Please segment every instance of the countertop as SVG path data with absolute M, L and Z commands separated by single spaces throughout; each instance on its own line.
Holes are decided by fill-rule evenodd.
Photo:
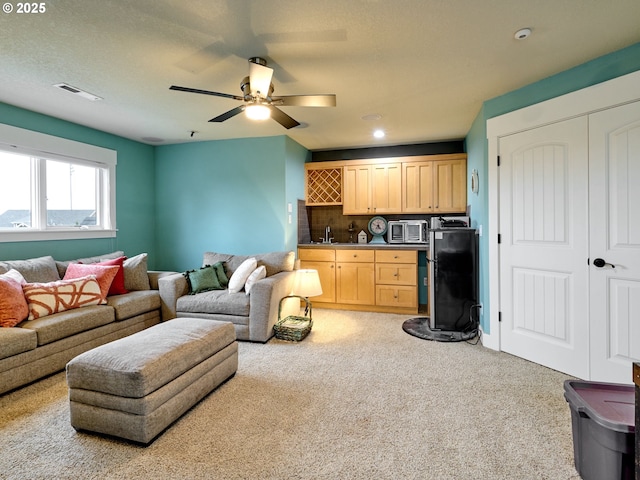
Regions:
M 318 243 L 298 244 L 298 248 L 323 248 L 346 249 L 382 249 L 405 250 L 412 250 L 425 251 L 429 249 L 429 244 L 387 244 L 389 243 L 381 244 L 373 244 L 369 243 L 365 244 L 351 243 Z

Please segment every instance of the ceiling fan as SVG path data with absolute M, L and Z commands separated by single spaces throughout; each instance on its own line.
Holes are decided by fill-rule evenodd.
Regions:
M 332 94 L 306 95 L 273 96 L 274 87 L 272 81 L 273 69 L 268 67 L 265 59 L 258 57 L 251 57 L 249 61 L 249 75 L 242 80 L 240 85 L 243 96 L 222 93 L 173 85 L 169 89 L 181 91 L 230 98 L 244 102 L 243 104 L 208 121 L 213 122 L 223 122 L 235 116 L 244 111 L 249 118 L 260 120 L 271 117 L 287 129 L 300 125 L 301 124 L 278 108 L 279 106 L 331 107 L 336 105 L 336 96 Z

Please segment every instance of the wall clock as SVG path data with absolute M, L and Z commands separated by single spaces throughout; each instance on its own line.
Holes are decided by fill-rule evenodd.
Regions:
M 386 219 L 380 216 L 376 216 L 371 218 L 368 224 L 368 231 L 372 234 L 373 238 L 369 243 L 378 244 L 385 244 L 386 242 L 383 236 L 386 234 L 388 226 Z

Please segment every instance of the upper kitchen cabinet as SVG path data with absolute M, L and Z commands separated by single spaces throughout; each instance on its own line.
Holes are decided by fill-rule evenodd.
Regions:
M 439 161 L 434 163 L 434 213 L 450 213 L 465 212 L 467 200 L 466 191 L 466 159 L 462 159 Z
M 396 213 L 401 210 L 401 188 L 402 184 L 401 171 L 401 163 L 393 163 L 376 164 L 366 165 L 368 164 L 344 165 L 344 185 L 343 214 L 347 215 L 370 214 L 381 214 Z
M 342 194 L 342 183 L 343 168 L 341 164 L 334 164 L 331 161 L 328 166 L 326 162 L 321 164 L 305 164 L 305 174 L 306 179 L 305 186 L 305 197 L 307 206 L 319 206 L 340 205 L 343 203 Z
M 402 204 L 402 211 L 410 213 L 433 213 L 434 209 L 433 186 L 434 181 L 433 170 L 434 161 L 420 161 L 418 162 L 407 162 L 402 164 L 403 169 Z
M 328 205 L 343 205 L 343 215 L 402 214 L 464 213 L 466 209 L 466 154 L 446 154 L 376 159 L 350 160 L 307 164 L 307 177 L 306 194 L 307 206 Z

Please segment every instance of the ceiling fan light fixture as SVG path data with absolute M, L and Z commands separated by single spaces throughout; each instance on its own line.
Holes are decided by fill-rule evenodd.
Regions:
M 245 113 L 248 118 L 252 120 L 258 120 L 256 121 L 265 120 L 270 118 L 271 112 L 269 108 L 265 105 L 261 104 L 249 104 L 245 109 Z

